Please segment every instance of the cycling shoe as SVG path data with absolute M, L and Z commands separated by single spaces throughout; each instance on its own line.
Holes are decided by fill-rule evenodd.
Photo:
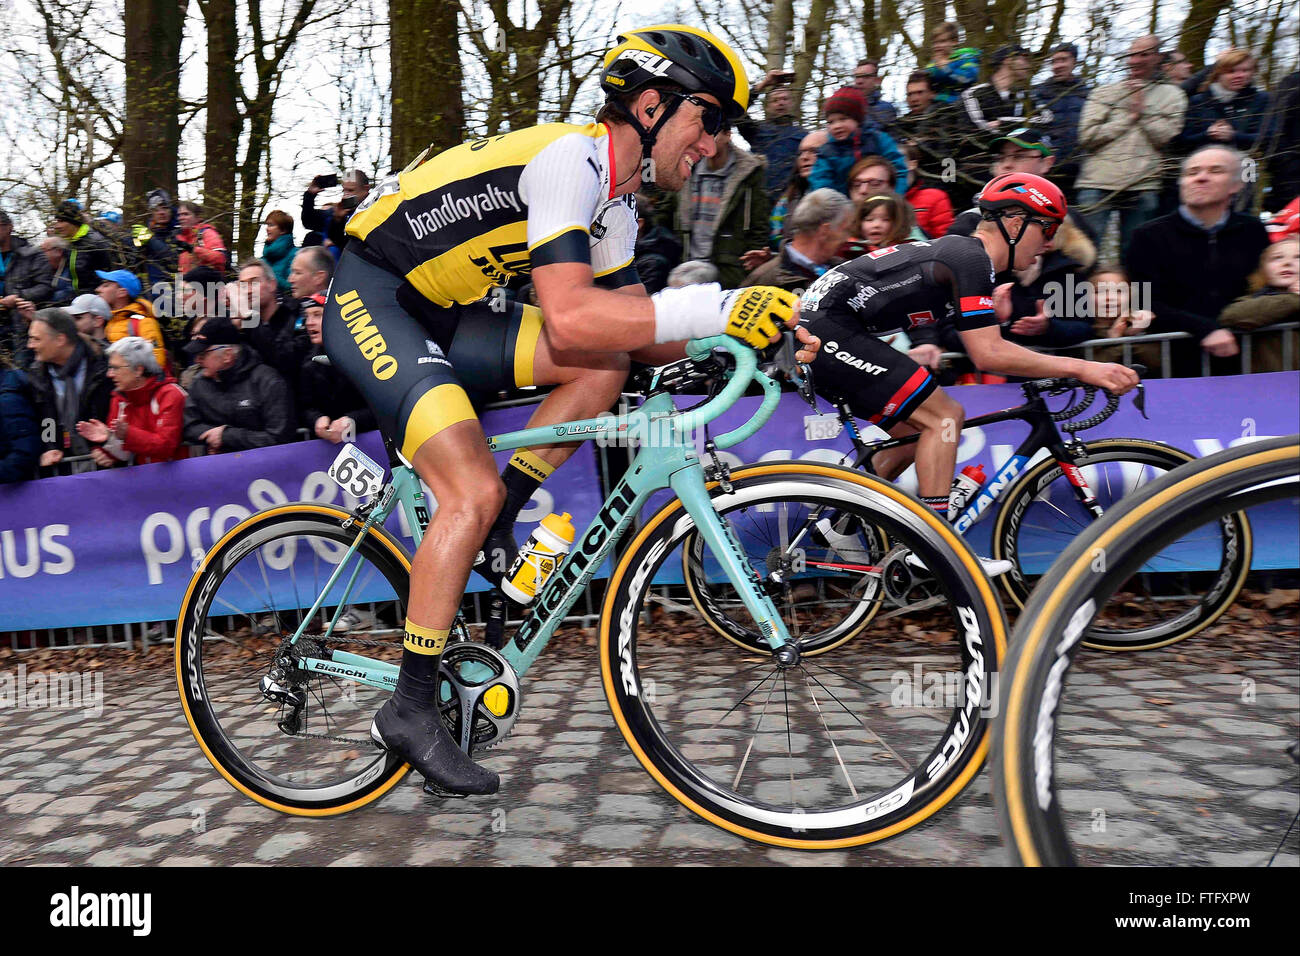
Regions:
M 370 731 L 372 741 L 379 747 L 403 758 L 426 779 L 426 791 L 440 795 L 479 795 L 497 793 L 500 776 L 479 766 L 457 746 L 435 709 L 415 709 L 392 698 L 374 716 Z

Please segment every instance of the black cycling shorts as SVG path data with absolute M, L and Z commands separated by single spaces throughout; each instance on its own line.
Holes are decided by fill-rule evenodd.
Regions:
M 457 422 L 478 419 L 465 389 L 488 392 L 533 384 L 533 362 L 542 325 L 541 312 L 534 307 L 491 298 L 468 305 L 439 308 L 420 295 L 403 277 L 390 271 L 355 238 L 344 250 L 332 281 L 322 322 L 323 344 L 331 362 L 358 388 L 377 417 L 381 429 L 394 440 L 408 462 L 422 443 Z
M 886 430 L 909 417 L 938 387 L 933 376 L 909 357 L 851 321 L 843 322 L 831 317 L 819 316 L 807 324 L 809 330 L 821 338 L 822 346 L 811 365 L 816 391 L 828 399 L 845 403 L 855 416 Z

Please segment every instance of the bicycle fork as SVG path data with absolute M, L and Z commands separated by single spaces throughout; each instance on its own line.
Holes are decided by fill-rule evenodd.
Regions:
M 719 517 L 705 484 L 701 462 L 695 461 L 686 468 L 676 472 L 670 477 L 670 486 L 694 521 L 699 532 L 721 564 L 730 582 L 736 589 L 744 605 L 779 660 L 783 663 L 794 653 L 794 646 L 784 622 L 728 524 Z

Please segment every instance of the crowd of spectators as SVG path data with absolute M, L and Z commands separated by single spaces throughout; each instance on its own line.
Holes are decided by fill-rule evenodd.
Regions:
M 1028 269 L 997 277 L 1012 286 L 1013 314 L 1003 334 L 1031 347 L 1063 348 L 1091 339 L 1164 332 L 1191 333 L 1173 345 L 1174 374 L 1197 374 L 1206 355 L 1217 371 L 1230 371 L 1239 332 L 1300 319 L 1300 74 L 1292 73 L 1270 92 L 1254 84 L 1255 56 L 1230 49 L 1200 70 L 1151 35 L 1132 41 L 1120 81 L 1094 87 L 1073 43 L 1055 45 L 1041 63 L 1016 42 L 988 52 L 963 44 L 957 26 L 938 25 L 905 84 L 906 104 L 885 100 L 879 61 L 864 58 L 821 105 L 818 123 L 806 129 L 790 73 L 773 71 L 752 86 L 751 106 L 762 113 L 718 134 L 716 151 L 675 194 L 648 185 L 637 197 L 636 269 L 648 291 L 712 280 L 727 288 L 768 283 L 798 292 L 843 260 L 899 243 L 972 233 L 979 220 L 974 196 L 992 175 L 1020 172 L 1047 176 L 1065 191 L 1072 211 L 1049 249 Z M 156 188 L 145 197 L 147 217 L 128 231 L 115 211 L 91 214 L 70 198 L 49 211 L 45 236 L 17 236 L 11 216 L 0 210 L 0 483 L 54 472 L 63 459 L 80 458 L 103 468 L 251 448 L 311 437 L 337 442 L 374 427 L 373 415 L 352 386 L 321 357 L 320 318 L 349 217 L 371 192 L 371 178 L 356 169 L 314 178 L 304 191 L 298 218 L 278 209 L 266 213 L 259 256 L 235 263 L 224 220 Z M 1255 342 L 1254 370 L 1284 368 L 1281 338 Z M 940 327 L 939 341 L 957 352 L 960 339 Z M 342 198 L 318 207 L 322 192 L 336 188 Z M 1273 213 L 1266 226 L 1254 208 Z M 308 231 L 295 246 L 295 225 Z
M 1019 172 L 1046 176 L 1066 193 L 1071 214 L 1050 248 L 1026 271 L 996 277 L 1012 286 L 1013 315 L 1002 330 L 1010 339 L 1039 348 L 1067 348 L 1095 338 L 1178 332 L 1191 335 L 1173 346 L 1172 374 L 1198 375 L 1207 358 L 1214 373 L 1240 372 L 1236 331 L 1300 319 L 1300 303 L 1279 276 L 1294 274 L 1294 245 L 1275 252 L 1268 243 L 1296 234 L 1300 218 L 1300 73 L 1289 74 L 1271 94 L 1254 84 L 1256 57 L 1247 50 L 1229 49 L 1199 71 L 1155 36 L 1138 37 L 1127 49 L 1122 80 L 1091 85 L 1074 43 L 1057 43 L 1040 63 L 1016 42 L 988 52 L 963 44 L 957 26 L 945 23 L 933 30 L 925 56 L 907 76 L 905 109 L 882 98 L 880 63 L 864 58 L 853 70 L 851 81 L 823 100 L 818 128 L 799 127 L 800 107 L 786 72 L 773 71 L 752 86 L 751 106 L 762 97 L 762 119 L 746 118 L 735 124 L 750 148 L 743 151 L 728 132 L 719 138 L 719 155 L 698 166 L 679 195 L 645 197 L 637 268 L 652 263 L 655 276 L 710 273 L 674 270 L 673 249 L 654 237 L 665 226 L 680 240 L 681 261 L 710 263 L 724 288 L 768 282 L 797 291 L 838 262 L 897 243 L 971 234 L 981 218 L 974 204 L 979 188 L 994 175 Z M 1128 297 L 1096 292 L 1097 283 L 1129 282 L 1142 298 L 1129 309 Z M 1282 367 L 1282 349 L 1267 348 L 1251 368 Z M 940 341 L 960 352 L 960 337 L 940 328 Z M 769 204 L 765 241 L 759 241 L 763 200 Z M 848 200 L 847 207 L 828 202 L 828 191 Z M 1269 227 L 1254 210 L 1263 205 Z
M 267 213 L 261 256 L 233 264 L 229 240 L 195 202 L 175 202 L 164 189 L 148 193 L 145 220 L 128 232 L 115 211 L 89 216 L 74 199 L 57 204 L 44 237 L 30 240 L 14 234 L 13 218 L 0 210 L 0 484 L 63 472 L 70 461 L 108 468 L 261 447 L 313 436 L 338 443 L 375 427 L 375 419 L 353 386 L 326 362 L 311 361 L 321 355 L 320 320 L 347 218 L 369 191 L 369 178 L 355 169 L 343 176 L 343 200 L 317 209 L 316 196 L 331 184 L 330 177 L 317 177 L 304 195 L 301 222 L 315 226 L 301 246 L 294 246 L 294 218 L 280 209 Z M 672 268 L 665 257 L 662 276 Z

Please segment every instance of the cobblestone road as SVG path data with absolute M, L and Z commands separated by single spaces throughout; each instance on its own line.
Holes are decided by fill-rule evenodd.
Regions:
M 220 779 L 201 755 L 181 715 L 169 668 L 105 668 L 103 715 L 35 708 L 0 711 L 0 865 L 524 864 L 833 865 L 992 865 L 1006 862 L 993 817 L 988 776 L 982 773 L 959 800 L 921 827 L 883 844 L 851 851 L 809 854 L 754 845 L 701 821 L 662 792 L 632 758 L 606 711 L 593 650 L 574 653 L 544 655 L 524 685 L 524 711 L 513 736 L 484 760 L 503 775 L 502 793 L 490 798 L 442 802 L 424 796 L 412 775 L 378 803 L 351 815 L 325 819 L 286 817 L 255 804 Z M 1249 864 L 1261 861 L 1259 826 L 1284 828 L 1297 807 L 1296 767 L 1280 751 L 1295 738 L 1300 685 L 1294 640 L 1286 636 L 1228 674 L 1172 653 L 1095 656 L 1074 680 L 1064 728 L 1072 736 L 1060 777 L 1071 784 L 1079 845 L 1098 851 L 1125 850 L 1098 860 Z M 1279 863 L 1298 865 L 1295 834 Z M 1197 837 L 1194 850 L 1183 850 L 1178 835 Z M 0 665 L 12 674 L 21 656 Z

